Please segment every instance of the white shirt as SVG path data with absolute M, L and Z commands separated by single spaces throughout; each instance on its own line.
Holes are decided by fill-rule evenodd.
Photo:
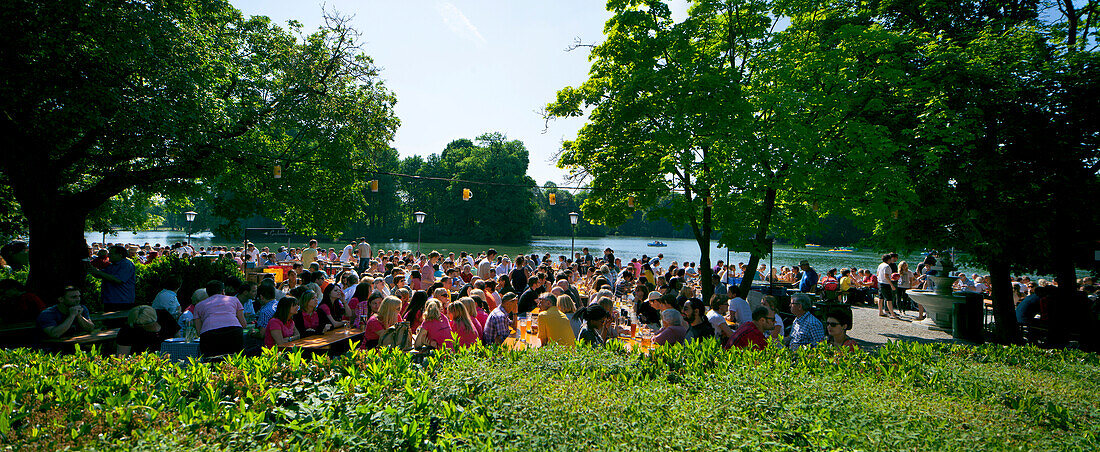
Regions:
M 351 258 L 353 247 L 349 244 L 344 247 L 342 252 L 340 256 L 340 262 L 349 262 Z
M 746 300 L 738 296 L 729 300 L 730 312 L 735 314 L 736 321 L 738 325 L 752 320 L 751 312 L 751 308 Z
M 725 318 L 721 315 L 716 312 L 711 308 L 706 314 L 707 319 L 711 324 L 713 328 L 716 332 L 719 331 L 720 326 L 726 322 Z
M 887 263 L 884 262 L 878 265 L 877 272 L 877 276 L 879 284 L 885 284 L 889 285 L 891 281 L 891 266 Z
M 155 309 L 163 309 L 170 313 L 173 317 L 177 318 L 180 316 L 181 306 L 178 300 L 176 293 L 170 290 L 162 289 L 156 296 L 151 306 Z
M 371 254 L 371 245 L 367 242 L 363 242 L 358 245 L 358 252 L 360 260 L 368 260 L 372 257 Z

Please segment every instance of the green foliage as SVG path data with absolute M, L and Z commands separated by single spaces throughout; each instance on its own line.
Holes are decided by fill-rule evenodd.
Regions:
M 244 276 L 234 261 L 227 259 L 217 259 L 201 258 L 183 259 L 171 252 L 169 255 L 159 257 L 148 264 L 135 263 L 136 267 L 137 283 L 135 291 L 135 299 L 140 304 L 150 304 L 158 292 L 163 288 L 163 284 L 172 276 L 179 276 L 182 280 L 182 285 L 178 293 L 179 301 L 185 306 L 189 302 L 191 294 L 197 289 L 205 287 L 206 283 L 213 280 L 227 281 L 234 278 L 242 281 Z
M 144 192 L 130 188 L 113 197 L 90 213 L 87 219 L 85 230 L 108 233 L 119 230 L 140 231 L 154 228 L 160 226 L 164 220 L 162 216 L 151 213 L 157 202 L 156 197 L 153 193 Z
M 764 351 L 723 350 L 711 341 L 658 349 L 647 356 L 628 353 L 615 343 L 604 350 L 551 348 L 525 352 L 480 348 L 441 353 L 415 365 L 407 354 L 390 350 L 358 351 L 334 358 L 269 351 L 258 357 L 231 357 L 220 364 L 171 364 L 153 354 L 111 359 L 91 353 L 57 356 L 24 349 L 0 351 L 0 434 L 6 443 L 19 449 L 193 447 L 244 450 L 295 448 L 385 450 L 697 450 L 765 449 L 770 450 L 1001 450 L 1008 449 L 1093 450 L 1100 446 L 1100 402 L 1093 386 L 1100 374 L 1100 360 L 1093 354 L 1014 347 L 968 347 L 894 342 L 873 353 L 844 353 L 822 348 L 792 354 L 775 348 Z
M 530 239 L 535 208 L 534 193 L 535 182 L 526 174 L 529 163 L 529 152 L 520 140 L 509 140 L 501 133 L 485 133 L 474 140 L 464 139 L 453 140 L 440 154 L 432 154 L 425 159 L 418 156 L 407 157 L 401 162 L 400 173 L 419 176 L 425 179 L 398 179 L 397 186 L 401 198 L 408 209 L 403 213 L 413 235 L 417 229 L 412 214 L 416 209 L 429 214 L 423 226 L 423 235 L 431 240 L 471 240 L 492 243 L 516 243 Z M 455 179 L 481 182 L 489 184 L 472 184 L 435 180 L 429 178 Z M 472 196 L 470 200 L 462 201 L 463 189 L 470 189 Z

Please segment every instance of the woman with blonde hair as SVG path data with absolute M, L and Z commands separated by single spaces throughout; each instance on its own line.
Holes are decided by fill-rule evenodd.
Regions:
M 445 344 L 450 348 L 453 348 L 453 342 L 451 342 L 451 332 L 450 323 L 444 315 L 442 305 L 439 300 L 433 298 L 428 300 L 423 309 L 422 322 L 419 329 L 414 343 L 414 347 L 419 347 L 425 345 L 435 348 L 439 348 Z
M 583 320 L 580 316 L 576 316 L 576 306 L 570 296 L 564 294 L 557 297 L 556 305 L 559 311 L 563 313 L 570 322 L 573 332 L 574 338 L 578 336 L 583 325 Z
M 364 326 L 365 331 L 363 340 L 360 345 L 360 348 L 365 349 L 377 347 L 382 332 L 396 324 L 401 320 L 400 314 L 401 300 L 394 296 L 386 296 L 381 302 L 376 312 L 369 317 Z
M 118 356 L 125 356 L 131 353 L 139 353 L 152 350 L 156 351 L 163 340 L 160 333 L 162 328 L 158 321 L 158 315 L 155 309 L 150 306 L 143 305 L 132 308 L 129 313 L 126 325 L 120 328 L 117 338 L 117 345 L 116 352 Z
M 475 325 L 475 321 L 470 318 L 467 311 L 467 300 L 469 305 L 473 306 L 473 300 L 468 297 L 464 297 L 455 303 L 451 303 L 448 307 L 448 312 L 450 319 L 449 325 L 451 330 L 457 334 L 459 338 L 458 346 L 468 346 L 476 344 L 479 339 Z

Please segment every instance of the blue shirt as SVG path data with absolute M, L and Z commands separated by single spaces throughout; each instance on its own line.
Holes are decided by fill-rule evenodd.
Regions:
M 268 323 L 273 317 L 275 313 L 277 302 L 279 300 L 273 300 L 266 304 L 256 313 L 257 317 L 256 324 L 261 330 L 266 329 Z
M 826 340 L 824 328 L 821 322 L 811 314 L 807 312 L 800 317 L 794 320 L 791 332 L 790 348 L 794 350 L 803 345 L 810 345 Z
M 805 293 L 812 293 L 816 292 L 816 286 L 818 282 L 818 274 L 812 268 L 804 271 L 803 272 L 802 278 L 799 284 L 799 291 Z
M 37 318 L 36 323 L 40 332 L 46 328 L 54 327 L 64 322 L 68 315 L 62 313 L 56 304 L 47 308 L 40 313 Z M 60 335 L 60 337 L 70 336 L 81 330 L 78 321 L 74 320 L 69 329 Z M 90 320 L 90 312 L 86 306 L 82 306 L 83 310 L 83 317 Z
M 1028 325 L 1034 322 L 1037 314 L 1038 316 L 1040 309 L 1040 299 L 1038 295 L 1034 294 L 1030 294 L 1022 300 L 1016 308 L 1016 312 L 1017 322 L 1022 325 Z
M 101 299 L 104 304 L 133 304 L 135 300 L 136 269 L 134 264 L 128 258 L 124 258 L 112 264 L 103 269 L 104 272 L 122 281 L 118 284 L 104 280 L 101 286 Z
M 510 333 L 511 322 L 509 314 L 504 310 L 502 304 L 490 313 L 486 321 L 483 332 L 483 341 L 487 344 L 493 345 L 503 343 Z

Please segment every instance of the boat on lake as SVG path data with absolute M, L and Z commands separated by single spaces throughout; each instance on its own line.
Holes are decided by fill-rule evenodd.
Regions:
M 669 246 L 666 243 L 656 240 L 655 241 L 647 243 L 647 246 L 652 247 L 665 247 Z
M 851 253 L 855 251 L 855 249 L 850 247 L 841 247 L 839 248 L 835 248 L 827 250 L 827 252 L 834 253 Z
M 810 243 L 808 243 L 804 245 L 806 248 L 821 248 L 821 245 L 814 244 Z

